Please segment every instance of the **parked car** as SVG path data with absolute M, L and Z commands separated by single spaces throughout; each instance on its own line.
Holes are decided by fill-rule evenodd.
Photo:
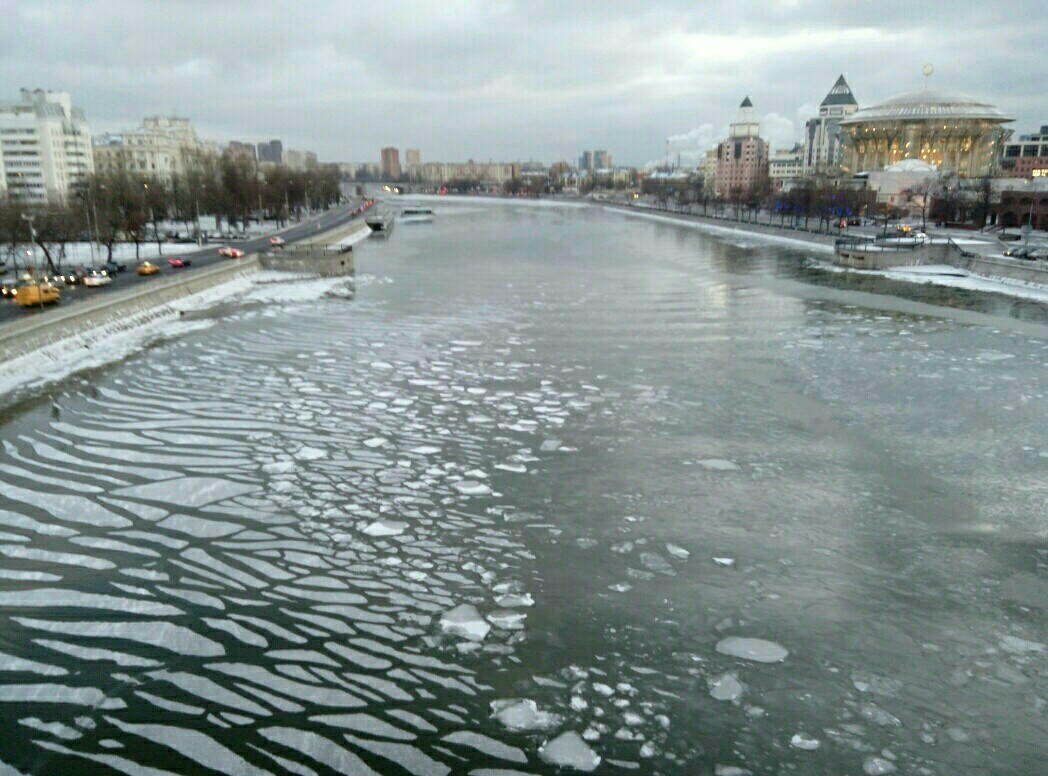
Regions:
M 112 283 L 112 277 L 107 274 L 105 270 L 95 270 L 83 278 L 83 285 L 89 287 L 101 287 Z
M 156 265 L 148 261 L 144 261 L 137 266 L 137 274 L 141 276 L 148 276 L 156 274 L 160 272 L 160 268 Z

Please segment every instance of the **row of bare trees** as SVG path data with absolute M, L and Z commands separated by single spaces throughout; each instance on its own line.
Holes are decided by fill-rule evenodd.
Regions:
M 234 154 L 217 155 L 187 151 L 183 154 L 181 170 L 166 180 L 136 171 L 128 159 L 107 165 L 77 184 L 67 198 L 41 203 L 31 203 L 10 195 L 0 198 L 0 262 L 17 265 L 30 263 L 28 246 L 35 243 L 49 272 L 60 271 L 72 242 L 94 241 L 104 249 L 106 259 L 111 259 L 116 242 L 134 242 L 137 256 L 142 243 L 156 240 L 161 253 L 161 242 L 173 231 L 196 237 L 200 217 L 213 216 L 219 226 L 224 221 L 228 230 L 245 229 L 251 220 L 271 219 L 284 223 L 306 211 L 327 208 L 341 199 L 338 169 L 333 165 L 320 165 L 297 171 L 278 164 L 260 169 L 254 159 Z

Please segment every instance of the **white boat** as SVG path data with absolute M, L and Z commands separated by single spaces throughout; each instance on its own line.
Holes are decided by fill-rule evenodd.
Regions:
M 413 222 L 432 222 L 436 216 L 432 208 L 416 207 L 402 209 L 399 217 L 401 221 L 410 223 Z

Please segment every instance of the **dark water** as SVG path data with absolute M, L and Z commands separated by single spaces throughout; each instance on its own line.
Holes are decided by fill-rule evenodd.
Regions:
M 542 746 L 574 730 L 576 756 L 600 756 L 600 773 L 759 774 L 1035 774 L 1048 753 L 1048 438 L 1045 309 L 1032 303 L 825 272 L 796 250 L 722 242 L 671 226 L 579 209 L 473 205 L 439 205 L 436 224 L 398 225 L 391 238 L 359 247 L 355 294 L 291 302 L 305 286 L 287 287 L 198 316 L 210 325 L 11 411 L 0 432 L 0 762 L 0 773 L 551 773 L 558 746 Z M 739 637 L 755 648 L 767 663 L 741 657 Z

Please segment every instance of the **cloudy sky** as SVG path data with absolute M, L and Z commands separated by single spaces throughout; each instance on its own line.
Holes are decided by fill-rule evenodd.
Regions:
M 424 160 L 574 160 L 583 148 L 608 148 L 617 163 L 642 164 L 664 156 L 668 138 L 672 154 L 693 155 L 721 135 L 743 96 L 750 94 L 770 138 L 779 146 L 800 138 L 804 121 L 843 71 L 862 105 L 923 86 L 922 64 L 935 63 L 934 86 L 986 98 L 1016 118 L 1015 130 L 1029 133 L 1048 120 L 1048 59 L 1044 55 L 1048 18 L 1041 1 L 923 0 L 864 2 L 857 0 L 594 0 L 318 0 L 281 2 L 210 0 L 72 0 L 68 2 L 0 1 L 0 100 L 16 99 L 19 86 L 71 91 L 96 132 L 133 127 L 143 116 L 160 113 L 190 116 L 202 136 L 220 140 L 282 138 L 287 146 L 316 150 L 324 161 L 377 160 L 380 146 L 420 147 Z

